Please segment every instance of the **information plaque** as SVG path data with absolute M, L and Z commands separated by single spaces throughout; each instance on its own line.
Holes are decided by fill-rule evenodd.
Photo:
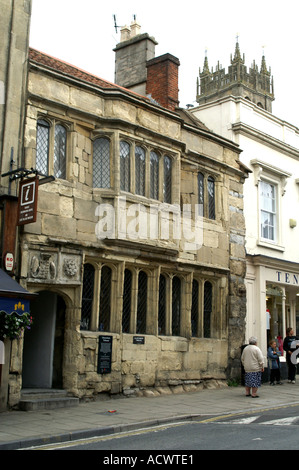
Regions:
M 98 370 L 97 370 L 99 374 L 104 374 L 111 373 L 112 351 L 112 341 L 113 337 L 111 336 L 99 336 L 98 360 Z

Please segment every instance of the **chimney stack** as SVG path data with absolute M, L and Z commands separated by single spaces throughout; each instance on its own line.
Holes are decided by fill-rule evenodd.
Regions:
M 179 106 L 179 102 L 178 95 L 179 97 L 178 78 L 178 69 L 180 64 L 179 59 L 170 54 L 166 54 L 153 59 L 152 59 L 147 62 L 147 79 L 146 94 L 148 95 L 162 106 L 173 111 Z
M 130 26 L 132 27 L 124 26 L 121 30 L 121 38 L 120 43 L 115 46 L 115 83 L 123 87 L 131 90 L 141 95 L 149 97 L 161 106 L 173 111 L 178 107 L 179 103 L 178 96 L 179 92 L 178 85 L 178 70 L 180 63 L 178 59 L 170 54 L 165 54 L 159 57 L 155 58 L 155 46 L 158 44 L 155 39 L 146 33 L 140 34 L 140 26 L 135 19 Z

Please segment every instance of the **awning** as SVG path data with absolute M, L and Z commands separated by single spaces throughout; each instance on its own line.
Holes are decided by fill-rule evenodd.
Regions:
M 6 273 L 0 268 L 0 312 L 3 311 L 7 314 L 18 313 L 16 314 L 21 315 L 25 313 L 29 313 L 30 300 L 32 300 L 37 297 L 37 295 L 29 292 L 21 286 Z

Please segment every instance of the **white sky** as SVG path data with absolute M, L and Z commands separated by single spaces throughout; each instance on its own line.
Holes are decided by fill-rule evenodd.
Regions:
M 106 80 L 114 82 L 114 54 L 113 49 L 120 40 L 120 32 L 115 32 L 113 15 L 116 15 L 118 26 L 130 25 L 134 14 L 141 27 L 141 33 L 147 33 L 159 43 L 156 47 L 156 56 L 169 53 L 179 58 L 181 64 L 179 70 L 180 106 L 184 107 L 190 103 L 196 105 L 196 82 L 200 66 L 202 70 L 206 49 L 210 68 L 215 68 L 218 61 L 227 71 L 230 64 L 230 55 L 234 53 L 237 34 L 239 38 L 241 54 L 245 54 L 245 63 L 249 69 L 254 59 L 260 70 L 261 59 L 264 51 L 267 65 L 273 75 L 275 100 L 273 104 L 273 114 L 299 127 L 299 60 L 297 50 L 299 43 L 298 0 L 251 0 L 250 2 L 242 0 L 187 0 L 183 1 L 165 0 L 33 0 L 30 41 L 30 46 L 77 66 Z

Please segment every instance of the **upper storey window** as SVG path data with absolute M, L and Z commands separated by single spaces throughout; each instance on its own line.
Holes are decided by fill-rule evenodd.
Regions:
M 215 186 L 215 182 L 214 178 L 210 176 L 206 177 L 203 173 L 198 173 L 198 195 L 199 215 L 213 220 L 216 218 L 216 213 Z
M 67 140 L 67 129 L 61 124 L 50 123 L 44 120 L 38 120 L 37 125 L 36 148 L 36 169 L 43 174 L 49 174 L 53 172 L 55 178 L 66 178 Z
M 130 166 L 131 168 L 130 161 L 130 144 L 125 141 L 121 141 L 120 144 L 120 188 L 121 190 L 129 192 L 130 190 Z
M 140 146 L 121 140 L 119 145 L 120 171 L 120 189 L 123 191 L 135 193 L 135 194 L 148 197 L 171 204 L 172 202 L 172 187 L 173 159 L 167 155 L 161 155 L 157 152 L 153 150 L 148 150 Z
M 260 214 L 261 234 L 261 238 L 272 241 L 276 241 L 277 211 L 277 192 L 276 185 L 270 183 L 265 181 L 260 181 L 260 205 L 261 209 Z
M 106 138 L 99 138 L 94 141 L 93 148 L 93 187 L 98 188 L 110 188 L 110 140 Z

